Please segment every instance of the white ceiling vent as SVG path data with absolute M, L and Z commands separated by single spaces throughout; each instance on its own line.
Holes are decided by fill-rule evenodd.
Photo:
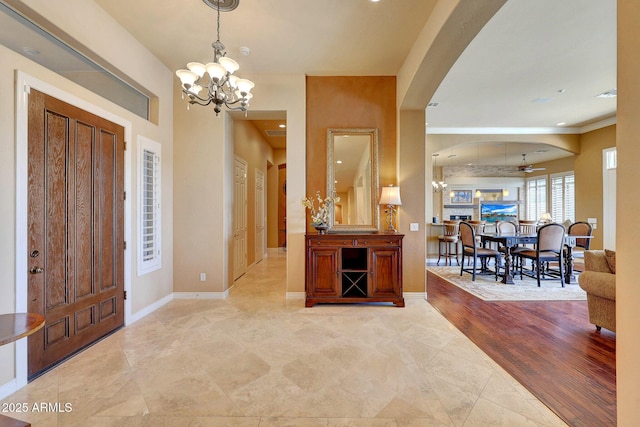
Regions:
M 427 107 L 434 108 L 439 106 L 439 102 L 429 102 L 427 105 Z
M 270 137 L 282 137 L 286 136 L 286 130 L 265 130 L 265 133 Z

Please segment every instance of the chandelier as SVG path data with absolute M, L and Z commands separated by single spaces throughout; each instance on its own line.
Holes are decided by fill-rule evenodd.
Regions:
M 204 107 L 212 103 L 217 117 L 221 111 L 223 106 L 230 110 L 247 112 L 248 103 L 252 96 L 251 89 L 255 86 L 251 80 L 240 78 L 232 73 L 239 69 L 238 62 L 226 56 L 225 47 L 220 40 L 220 3 L 225 3 L 225 0 L 203 0 L 208 6 L 213 7 L 212 2 L 217 2 L 217 39 L 212 45 L 214 52 L 213 62 L 205 64 L 197 62 L 189 62 L 186 69 L 177 70 L 176 75 L 180 78 L 183 95 L 188 97 L 188 106 L 195 103 Z M 224 10 L 231 10 L 237 6 L 239 0 L 234 0 L 230 8 Z M 205 92 L 201 95 L 204 88 Z
M 433 177 L 432 184 L 434 192 L 438 193 L 441 192 L 446 189 L 447 185 L 444 181 L 445 180 L 438 180 L 437 175 L 437 158 L 440 154 L 436 153 L 432 155 L 434 160 L 433 167 Z

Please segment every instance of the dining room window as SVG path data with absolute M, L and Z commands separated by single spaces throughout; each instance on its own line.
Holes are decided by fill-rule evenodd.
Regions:
M 574 171 L 564 173 L 554 174 L 550 176 L 551 188 L 551 215 L 554 221 L 562 223 L 566 221 L 575 222 L 575 184 Z
M 547 212 L 547 176 L 543 177 L 527 178 L 526 185 L 526 220 L 539 220 L 543 214 Z

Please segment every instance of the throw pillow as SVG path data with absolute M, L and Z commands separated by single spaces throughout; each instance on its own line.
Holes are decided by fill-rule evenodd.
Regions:
M 615 251 L 605 249 L 605 257 L 610 270 L 611 270 L 614 275 L 616 272 L 616 255 Z

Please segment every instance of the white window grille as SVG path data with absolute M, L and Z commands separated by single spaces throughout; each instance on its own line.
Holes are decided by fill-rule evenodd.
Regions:
M 563 223 L 568 220 L 575 223 L 575 180 L 573 171 L 565 173 L 551 175 L 551 216 L 555 222 Z
M 547 178 L 546 177 L 539 177 L 527 179 L 526 184 L 526 220 L 539 220 L 543 214 L 547 212 Z
M 138 231 L 138 275 L 142 275 L 161 268 L 161 144 L 139 136 L 139 156 L 140 160 L 139 175 L 139 185 L 138 189 L 139 197 L 138 208 L 139 212 Z

